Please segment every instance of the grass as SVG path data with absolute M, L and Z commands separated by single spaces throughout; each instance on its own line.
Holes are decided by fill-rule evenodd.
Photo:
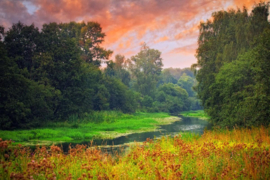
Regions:
M 77 117 L 72 117 L 65 122 L 49 123 L 43 128 L 28 130 L 0 131 L 0 137 L 4 140 L 11 140 L 18 144 L 18 143 L 22 143 L 25 145 L 44 144 L 42 145 L 48 144 L 65 142 L 82 141 L 101 138 L 102 139 L 113 138 L 136 132 L 155 131 L 153 130 L 158 129 L 158 125 L 169 123 L 180 119 L 175 118 L 171 118 L 167 113 L 136 113 L 132 115 L 113 111 L 111 112 L 105 111 L 103 112 L 95 112 L 94 114 L 90 114 L 86 117 L 82 119 L 78 119 Z
M 0 179 L 10 180 L 11 179 L 76 179 L 80 180 L 85 179 L 244 179 L 270 179 L 270 128 L 260 127 L 249 129 L 219 130 L 207 131 L 200 137 L 191 133 L 187 133 L 173 137 L 164 137 L 154 141 L 149 139 L 141 145 L 134 145 L 128 153 L 122 156 L 112 156 L 108 154 L 104 154 L 98 149 L 80 145 L 70 149 L 68 154 L 64 154 L 60 148 L 56 146 L 37 148 L 33 153 L 26 147 L 12 147 L 9 141 L 0 141 Z
M 189 111 L 184 111 L 179 114 L 182 115 L 186 117 L 196 117 L 201 119 L 205 119 L 206 120 L 211 118 L 203 111 L 205 110 L 193 110 Z

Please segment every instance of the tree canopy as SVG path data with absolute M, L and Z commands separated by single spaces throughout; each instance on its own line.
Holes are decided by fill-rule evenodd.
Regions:
M 269 123 L 269 105 L 267 104 L 269 97 L 266 93 L 269 86 L 267 83 L 270 77 L 266 70 L 270 66 L 265 63 L 269 60 L 268 56 L 269 50 L 269 28 L 268 15 L 269 3 L 260 3 L 255 6 L 249 15 L 246 8 L 236 10 L 222 11 L 216 12 L 212 14 L 212 20 L 200 23 L 200 35 L 198 41 L 197 58 L 198 62 L 191 67 L 197 68 L 196 78 L 198 82 L 196 90 L 205 110 L 211 117 L 212 122 L 217 125 L 230 127 L 235 126 L 249 126 Z

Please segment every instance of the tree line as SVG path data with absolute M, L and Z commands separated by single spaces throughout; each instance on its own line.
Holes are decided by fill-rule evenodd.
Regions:
M 269 3 L 259 3 L 254 6 L 250 14 L 246 8 L 236 10 L 232 9 L 225 11 L 219 11 L 212 14 L 212 19 L 201 23 L 199 27 L 200 33 L 198 40 L 198 48 L 196 54 L 198 62 L 191 67 L 196 70 L 196 78 L 198 82 L 195 88 L 201 101 L 205 111 L 211 116 L 211 121 L 216 125 L 223 127 L 248 127 L 269 124 L 270 110 L 270 25 L 268 20 L 269 10 Z
M 114 61 L 109 60 L 113 52 L 101 47 L 105 36 L 100 25 L 95 22 L 86 22 L 54 23 L 44 24 L 41 30 L 33 25 L 28 25 L 18 22 L 6 31 L 0 25 L 0 85 L 0 129 L 12 129 L 38 127 L 49 121 L 55 122 L 62 121 L 75 114 L 80 118 L 94 111 L 111 110 L 117 110 L 127 113 L 132 113 L 138 110 L 143 111 L 156 112 L 161 111 L 175 113 L 185 110 L 202 108 L 192 87 L 196 82 L 191 69 L 162 69 L 161 51 L 149 48 L 146 44 L 142 45 L 140 52 L 128 59 L 121 55 L 116 55 Z M 103 71 L 100 67 L 103 61 L 107 62 L 107 66 Z

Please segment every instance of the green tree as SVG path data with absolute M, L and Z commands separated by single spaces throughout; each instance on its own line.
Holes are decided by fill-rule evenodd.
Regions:
M 225 64 L 217 75 L 216 78 L 216 83 L 211 86 L 218 95 L 212 99 L 219 98 L 219 103 L 213 100 L 211 101 L 214 102 L 213 107 L 210 112 L 212 114 L 216 113 L 212 119 L 213 123 L 217 123 L 218 125 L 231 127 L 235 125 L 240 126 L 249 126 L 247 127 L 262 125 L 269 125 L 269 104 L 270 100 L 269 91 L 269 84 L 270 75 L 268 71 L 269 65 L 270 49 L 270 31 L 268 28 L 257 40 L 255 48 L 241 55 L 233 62 Z
M 125 57 L 119 54 L 115 56 L 115 61 L 116 62 L 110 61 L 107 62 L 107 66 L 105 70 L 104 71 L 105 75 L 112 77 L 114 77 L 120 79 L 125 85 L 129 87 L 130 79 L 131 79 L 130 74 L 125 68 L 124 65 L 125 61 Z
M 195 93 L 192 88 L 193 88 L 195 81 L 195 79 L 191 78 L 192 77 L 188 76 L 184 73 L 179 79 L 177 83 L 178 85 L 187 91 L 190 97 L 192 97 L 196 94 Z
M 188 94 L 186 90 L 182 88 L 177 85 L 170 83 L 160 86 L 158 89 L 157 97 L 156 98 L 158 102 L 159 100 L 159 104 L 158 106 L 159 110 L 172 113 L 177 113 L 181 111 L 189 110 L 190 108 L 190 102 L 188 98 Z
M 128 87 L 123 84 L 120 80 L 116 78 L 106 77 L 105 80 L 105 85 L 109 93 L 109 103 L 110 109 L 115 110 L 120 110 L 126 113 L 135 112 L 136 108 L 137 108 L 137 104 L 136 99 L 137 101 L 136 95 L 130 90 L 128 90 Z
M 249 126 L 262 124 L 262 119 L 268 114 L 258 115 L 264 113 L 257 113 L 253 110 L 258 110 L 264 112 L 268 112 L 261 107 L 257 109 L 259 101 L 254 99 L 255 93 L 260 98 L 263 93 L 256 93 L 255 88 L 256 90 L 258 78 L 255 82 L 254 77 L 258 77 L 260 70 L 256 71 L 265 58 L 255 55 L 259 52 L 258 45 L 263 40 L 258 40 L 264 30 L 269 28 L 269 22 L 267 21 L 269 5 L 268 3 L 258 3 L 253 9 L 249 16 L 246 9 L 236 11 L 232 9 L 228 11 L 221 11 L 213 13 L 211 21 L 209 20 L 200 24 L 200 35 L 198 41 L 199 46 L 197 50 L 197 64 L 192 65 L 193 69 L 197 69 L 196 78 L 198 82 L 196 89 L 205 111 L 211 116 L 213 122 L 218 125 L 231 127 L 235 125 L 242 126 Z M 267 58 L 267 51 L 261 50 L 264 54 Z M 265 50 L 270 47 L 263 46 Z M 268 39 L 265 34 L 264 38 Z M 254 63 L 254 59 L 258 60 Z M 268 76 L 261 77 L 263 79 Z
M 147 95 L 153 97 L 156 89 L 157 84 L 159 80 L 162 67 L 163 66 L 161 56 L 160 58 L 161 52 L 159 51 L 154 49 L 150 49 L 146 44 L 142 44 L 141 51 L 136 55 L 131 57 L 131 62 L 129 66 L 130 70 L 132 73 L 132 75 L 135 79 L 134 87 L 136 91 L 140 92 L 143 95 Z
M 162 71 L 160 77 L 160 79 L 158 83 L 159 85 L 163 84 L 170 83 L 176 84 L 177 82 L 177 80 L 172 76 L 170 71 L 168 70 L 170 69 L 165 69 L 163 70 Z
M 108 60 L 110 56 L 113 52 L 111 50 L 107 50 L 99 45 L 104 41 L 105 33 L 102 32 L 102 29 L 99 23 L 95 22 L 89 22 L 85 23 L 85 22 L 78 23 L 74 22 L 69 22 L 71 23 L 63 23 L 59 24 L 59 29 L 60 27 L 61 31 L 65 37 L 74 39 L 76 44 L 79 48 L 81 51 L 80 50 L 81 57 L 84 61 L 92 63 L 98 66 L 100 66 L 102 60 Z
M 46 56 L 47 53 L 50 57 L 48 58 L 50 63 L 46 63 L 42 71 L 46 73 L 47 78 L 52 86 L 60 92 L 60 95 L 55 99 L 53 108 L 55 116 L 62 119 L 74 114 L 78 114 L 79 115 L 91 111 L 91 109 L 97 107 L 102 108 L 106 107 L 106 97 L 100 97 L 99 91 L 103 89 L 101 85 L 102 75 L 99 69 L 94 64 L 83 61 L 80 47 L 77 45 L 77 41 L 71 36 L 67 36 L 65 31 L 62 30 L 61 25 L 54 23 L 44 24 L 41 34 L 43 42 L 41 49 Z M 44 56 L 39 58 L 44 59 Z M 43 54 L 37 56 L 43 56 Z
M 12 25 L 12 26 L 10 30 L 6 32 L 4 41 L 7 52 L 9 57 L 15 60 L 15 61 L 18 65 L 19 68 L 22 69 L 26 68 L 30 74 L 31 77 L 31 72 L 33 65 L 33 59 L 32 59 L 37 50 L 38 42 L 40 35 L 38 28 L 34 27 L 34 25 L 27 26 L 20 22 L 17 23 Z
M 6 41 L 5 44 L 1 41 L 1 37 L 5 37 L 4 28 L 0 26 L 0 82 L 1 86 L 0 91 L 0 117 L 0 125 L 1 129 L 27 128 L 40 125 L 40 123 L 45 121 L 51 118 L 53 112 L 51 111 L 49 102 L 53 97 L 53 89 L 47 87 L 32 80 L 27 78 L 28 74 L 28 66 L 22 66 L 23 69 L 19 68 L 20 65 L 24 65 L 24 59 L 23 54 L 18 53 L 24 51 L 17 51 L 17 54 L 9 57 L 7 49 L 11 51 L 10 47 L 15 44 L 19 44 L 22 43 L 22 46 L 27 46 L 20 38 L 16 39 L 15 37 L 13 42 Z M 7 33 L 8 37 L 12 33 L 14 38 L 16 35 L 13 28 L 18 26 L 16 24 Z M 23 26 L 20 22 L 18 25 L 24 29 L 29 29 L 21 26 Z M 20 59 L 20 63 L 18 63 L 17 59 Z M 26 37 L 29 35 L 21 35 Z M 14 42 L 18 40 L 22 42 Z M 30 59 L 26 59 L 26 61 Z

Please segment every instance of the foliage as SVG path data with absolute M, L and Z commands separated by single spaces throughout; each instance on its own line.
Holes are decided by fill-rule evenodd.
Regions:
M 159 101 L 159 105 L 158 106 L 160 110 L 167 112 L 174 113 L 178 113 L 181 111 L 185 110 L 189 110 L 190 106 L 189 108 L 190 104 L 188 98 L 188 94 L 186 90 L 182 88 L 177 85 L 170 83 L 162 85 L 158 88 L 156 100 Z
M 160 82 L 159 80 L 158 85 L 161 85 L 166 83 L 170 83 L 177 84 L 177 79 L 174 78 L 169 70 L 170 69 L 163 69 L 160 75 Z
M 13 57 L 8 57 L 7 47 L 6 43 L 0 42 L 0 62 L 1 66 L 0 81 L 1 85 L 0 92 L 1 96 L 0 109 L 1 114 L 0 117 L 0 125 L 1 129 L 11 129 L 21 127 L 27 128 L 31 125 L 37 125 L 41 121 L 49 119 L 53 112 L 50 108 L 50 105 L 46 102 L 53 98 L 52 92 L 55 90 L 49 86 L 45 86 L 34 81 L 28 78 L 29 73 L 27 69 L 30 67 L 18 62 L 22 55 L 20 51 L 15 48 L 18 54 L 15 52 Z M 20 70 L 19 66 L 23 66 L 25 68 Z M 12 28 L 7 34 L 11 33 L 13 30 Z M 17 25 L 22 28 L 20 23 Z M 14 24 L 13 28 L 17 28 Z M 30 29 L 33 27 L 31 25 Z M 16 59 L 17 61 L 13 60 Z
M 159 74 L 160 76 L 162 65 L 163 67 L 161 56 L 161 52 L 157 50 L 153 49 L 151 49 L 144 44 L 143 44 L 141 48 L 141 50 L 136 56 L 132 56 L 130 61 L 129 68 L 131 72 L 133 77 L 135 78 L 135 82 L 134 86 L 135 90 L 139 92 L 143 95 L 147 95 L 153 97 L 156 89 L 156 86 L 159 80 Z
M 127 87 L 119 80 L 115 78 L 106 77 L 105 82 L 104 81 L 106 89 L 107 88 L 110 95 L 109 99 L 108 101 L 110 105 L 110 109 L 115 110 L 121 110 L 126 113 L 135 112 L 135 111 L 137 107 L 137 100 L 133 91 L 128 90 L 128 87 Z
M 111 61 L 109 61 L 107 62 L 107 66 L 105 70 L 104 69 L 104 74 L 107 76 L 114 77 L 120 79 L 128 88 L 131 80 L 130 73 L 125 69 L 124 65 L 125 61 L 125 57 L 119 54 L 115 56 L 115 62 Z
M 176 68 L 167 68 L 163 69 L 161 76 L 161 80 L 162 79 L 164 83 L 168 83 L 170 82 L 176 84 L 180 77 L 184 74 L 187 74 L 185 75 L 192 77 L 190 78 L 195 78 L 195 77 L 193 72 L 194 71 L 189 68 L 182 68 L 184 69 Z M 176 83 L 175 81 L 176 79 Z M 171 82 L 172 81 L 174 82 Z
M 186 117 L 197 117 L 201 119 L 208 119 L 209 121 L 210 117 L 203 111 L 205 110 L 197 110 L 195 111 L 182 111 L 180 114 Z
M 196 94 L 195 93 L 193 90 L 194 89 L 192 89 L 195 84 L 195 79 L 189 76 L 188 76 L 184 73 L 179 79 L 177 83 L 178 85 L 187 91 L 189 96 L 192 97 Z
M 160 76 L 160 80 L 158 84 L 158 86 L 160 86 L 171 83 L 176 84 L 187 91 L 188 92 L 187 109 L 194 110 L 202 109 L 200 100 L 196 97 L 197 95 L 193 88 L 195 87 L 197 82 L 192 71 L 188 68 L 183 69 L 175 68 L 169 68 L 163 70 Z M 168 113 L 168 110 L 164 102 L 165 107 L 157 103 L 166 101 L 165 95 L 163 91 L 159 91 L 155 93 L 156 95 L 156 99 L 155 107 L 156 107 L 161 111 L 167 111 Z M 179 106 L 175 104 L 170 111 L 171 112 L 178 112 L 182 110 Z M 174 78 L 178 78 L 178 82 L 176 79 Z
M 265 3 L 259 3 L 253 9 L 249 16 L 246 9 L 236 11 L 232 9 L 228 11 L 221 11 L 213 13 L 211 21 L 203 22 L 200 25 L 200 36 L 198 42 L 199 46 L 197 50 L 197 56 L 198 62 L 192 66 L 198 69 L 196 76 L 198 82 L 196 89 L 205 111 L 211 116 L 211 121 L 215 124 L 223 127 L 244 126 L 250 127 L 254 125 L 257 126 L 261 124 L 265 125 L 269 124 L 269 106 L 268 79 L 270 77 L 265 68 L 269 68 L 268 62 L 269 56 L 269 22 L 267 21 L 269 4 Z
M 80 50 L 81 57 L 84 61 L 92 63 L 99 66 L 101 62 L 101 60 L 108 60 L 112 52 L 111 50 L 107 50 L 101 47 L 100 44 L 104 41 L 105 33 L 102 32 L 102 29 L 99 23 L 95 22 L 89 22 L 85 23 L 85 22 L 78 23 L 74 22 L 69 22 L 71 23 L 63 23 L 59 24 L 59 28 L 60 28 L 65 38 L 71 38 L 75 40 L 76 45 L 81 51 Z
M 97 65 L 99 64 L 101 59 L 108 58 L 111 52 L 100 47 L 100 44 L 103 40 L 104 36 L 98 23 L 80 23 L 58 24 L 56 23 L 44 24 L 40 32 L 34 25 L 27 26 L 20 22 L 15 24 L 6 33 L 1 26 L 1 37 L 5 40 L 0 42 L 1 82 L 1 100 L 0 109 L 1 113 L 0 128 L 5 129 L 23 128 L 36 127 L 49 120 L 63 120 L 74 114 L 81 116 L 86 112 L 89 112 L 97 107 L 101 109 L 106 109 L 108 103 L 106 97 L 101 98 L 97 92 L 102 92 L 105 86 L 102 84 L 103 76 Z M 108 89 L 104 89 L 105 95 Z

